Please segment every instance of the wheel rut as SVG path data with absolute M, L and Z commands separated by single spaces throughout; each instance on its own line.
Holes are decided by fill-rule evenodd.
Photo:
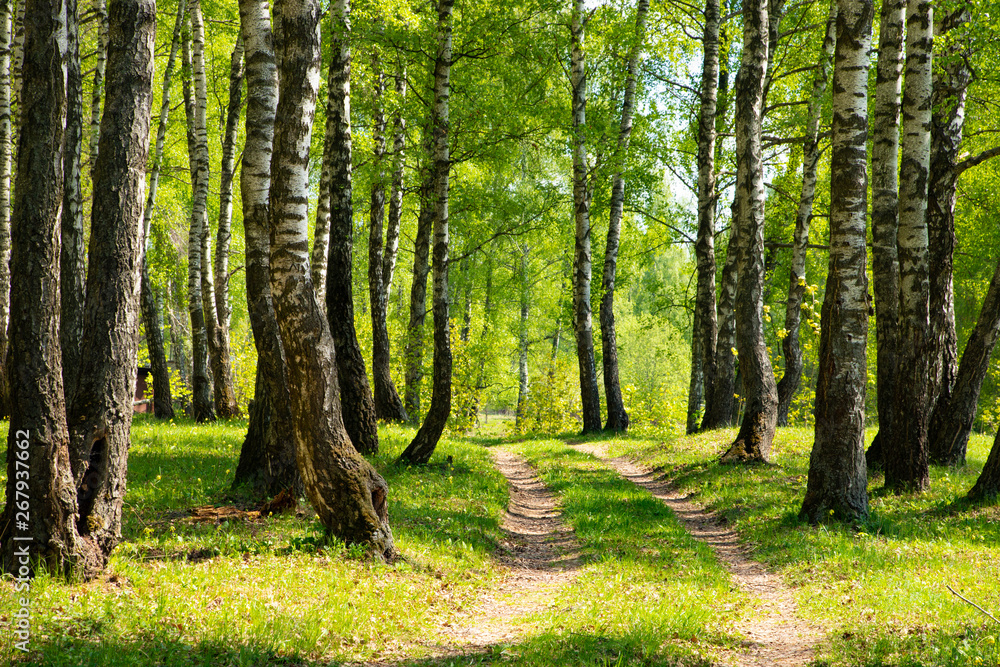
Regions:
M 816 646 L 824 639 L 822 632 L 804 621 L 797 615 L 797 606 L 789 588 L 775 575 L 766 571 L 762 565 L 748 557 L 735 532 L 721 526 L 717 517 L 699 507 L 651 472 L 623 458 L 610 457 L 604 446 L 591 443 L 571 444 L 574 449 L 590 454 L 604 461 L 623 477 L 648 490 L 671 509 L 689 532 L 697 539 L 709 545 L 740 587 L 756 599 L 752 615 L 739 625 L 739 630 L 748 636 L 742 650 L 728 653 L 727 657 L 741 667 L 788 667 L 808 664 L 813 660 Z
M 508 506 L 501 526 L 503 534 L 500 561 L 506 566 L 506 573 L 499 586 L 485 592 L 466 609 L 440 627 L 446 641 L 423 645 L 431 651 L 425 658 L 408 658 L 361 663 L 366 667 L 438 664 L 454 657 L 482 655 L 498 645 L 515 643 L 537 629 L 529 620 L 531 616 L 546 609 L 559 589 L 574 580 L 581 562 L 580 546 L 572 529 L 562 519 L 557 498 L 522 457 L 503 447 L 496 447 L 489 450 L 497 469 L 507 480 L 509 487 Z

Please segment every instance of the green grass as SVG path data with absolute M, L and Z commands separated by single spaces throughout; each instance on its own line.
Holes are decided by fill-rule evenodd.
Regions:
M 665 505 L 591 457 L 554 440 L 535 440 L 520 444 L 517 448 L 536 468 L 545 482 L 559 496 L 564 520 L 573 527 L 586 563 L 576 580 L 557 595 L 551 610 L 535 621 L 542 631 L 509 651 L 521 665 L 707 665 L 720 647 L 730 647 L 740 639 L 733 626 L 748 599 L 734 587 L 708 547 L 690 537 Z
M 717 464 L 717 459 L 736 433 L 724 430 L 670 441 L 621 438 L 611 448 L 658 468 L 682 490 L 693 495 L 695 501 L 726 518 L 752 548 L 754 556 L 781 574 L 795 590 L 802 614 L 826 629 L 831 644 L 821 653 L 820 663 L 840 665 L 1000 665 L 1000 627 L 954 596 L 945 588 L 948 584 L 996 614 L 1000 611 L 1000 507 L 971 507 L 961 499 L 976 480 L 992 441 L 980 436 L 971 438 L 968 467 L 958 470 L 932 468 L 932 486 L 928 493 L 897 496 L 881 491 L 881 478 L 872 479 L 869 486 L 871 517 L 864 525 L 852 527 L 837 523 L 809 526 L 798 519 L 808 473 L 808 458 L 813 436 L 812 429 L 779 429 L 774 448 L 774 465 L 746 467 Z
M 468 437 L 444 439 L 428 467 L 398 467 L 393 460 L 414 434 L 411 428 L 383 427 L 381 454 L 372 460 L 390 484 L 390 522 L 404 559 L 389 565 L 368 560 L 359 550 L 327 542 L 311 511 L 247 522 L 193 524 L 187 510 L 200 505 L 249 504 L 228 488 L 247 424 L 238 421 L 205 426 L 138 419 L 134 427 L 121 543 L 104 575 L 83 585 L 40 575 L 32 587 L 32 654 L 18 663 L 50 665 L 323 665 L 388 657 L 404 657 L 410 665 L 509 663 L 519 665 L 705 665 L 724 658 L 742 641 L 741 627 L 756 612 L 706 547 L 692 539 L 663 505 L 595 460 L 566 446 L 564 436 L 510 444 L 533 464 L 558 497 L 563 514 L 581 545 L 579 572 L 542 613 L 519 620 L 530 632 L 519 642 L 442 659 L 429 657 L 436 645 L 447 642 L 440 629 L 498 586 L 504 571 L 497 558 L 508 489 L 490 461 L 488 448 L 505 442 L 502 420 L 491 418 L 489 426 Z M 981 468 L 991 442 L 973 437 L 967 469 L 933 469 L 930 493 L 902 496 L 884 495 L 876 478 L 870 488 L 872 516 L 863 526 L 807 525 L 797 519 L 807 477 L 811 429 L 780 429 L 775 444 L 775 466 L 721 466 L 716 460 L 734 434 L 731 430 L 672 440 L 632 436 L 609 440 L 612 452 L 627 454 L 659 469 L 697 502 L 726 518 L 759 558 L 793 587 L 803 615 L 824 629 L 829 640 L 816 659 L 822 665 L 999 665 L 1000 627 L 946 591 L 948 583 L 996 614 L 1000 609 L 1000 507 L 968 505 L 961 500 Z M 9 659 L 12 637 L 5 625 L 17 597 L 9 580 L 0 581 L 0 665 Z
M 189 423 L 161 424 L 137 419 L 133 432 L 122 540 L 104 576 L 85 584 L 69 584 L 43 574 L 32 583 L 32 665 L 234 665 L 295 664 L 366 659 L 405 651 L 412 656 L 427 652 L 422 644 L 439 640 L 437 628 L 496 582 L 502 571 L 494 558 L 507 497 L 505 481 L 492 467 L 484 448 L 462 440 L 443 440 L 429 466 L 419 470 L 397 466 L 392 462 L 413 435 L 412 429 L 386 427 L 381 430 L 382 454 L 372 460 L 390 484 L 390 518 L 396 542 L 406 558 L 390 566 L 366 560 L 357 550 L 324 542 L 321 527 L 311 515 L 274 517 L 259 521 L 201 525 L 191 523 L 186 510 L 193 506 L 234 502 L 228 488 L 247 424 L 236 422 L 200 426 Z M 0 620 L 14 607 L 15 595 L 11 584 L 0 582 Z M 11 637 L 7 628 L 0 630 L 0 664 L 10 655 Z

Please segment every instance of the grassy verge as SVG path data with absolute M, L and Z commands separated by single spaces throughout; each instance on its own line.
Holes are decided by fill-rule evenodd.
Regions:
M 391 565 L 372 562 L 340 544 L 326 544 L 312 512 L 244 522 L 192 523 L 187 510 L 194 506 L 234 502 L 228 488 L 246 426 L 239 422 L 202 426 L 189 423 L 159 424 L 143 420 L 134 425 L 122 542 L 103 577 L 85 584 L 69 584 L 44 575 L 33 582 L 31 654 L 14 658 L 44 665 L 215 665 L 307 664 L 426 652 L 423 644 L 437 640 L 436 627 L 497 581 L 500 571 L 493 557 L 500 535 L 499 526 L 507 495 L 504 479 L 494 470 L 484 449 L 466 441 L 444 439 L 429 466 L 416 471 L 391 463 L 412 436 L 412 430 L 389 426 L 381 431 L 382 453 L 373 461 L 390 483 L 390 517 L 396 541 L 406 559 Z M 10 580 L 0 581 L 0 665 L 11 657 L 12 638 L 6 623 L 16 600 Z
M 585 563 L 575 581 L 557 594 L 550 610 L 536 620 L 541 632 L 508 651 L 522 665 L 690 665 L 709 664 L 719 648 L 730 647 L 737 639 L 732 626 L 747 598 L 730 587 L 728 573 L 719 565 L 708 547 L 692 539 L 667 508 L 645 491 L 624 480 L 596 460 L 552 439 L 521 443 L 516 449 L 534 465 L 547 485 L 559 495 L 564 520 L 575 529 Z
M 808 458 L 813 436 L 812 429 L 780 428 L 775 443 L 775 465 L 750 467 L 720 465 L 716 461 L 735 433 L 727 430 L 669 441 L 624 438 L 613 442 L 612 450 L 658 468 L 682 490 L 692 494 L 697 502 L 726 518 L 752 548 L 754 556 L 781 574 L 795 589 L 802 613 L 827 630 L 829 644 L 820 654 L 819 663 L 835 665 L 1000 665 L 1000 627 L 949 593 L 948 584 L 996 614 L 1000 609 L 1000 507 L 970 507 L 961 499 L 974 482 L 985 460 L 991 441 L 975 436 L 970 444 L 968 467 L 958 470 L 932 469 L 932 487 L 928 493 L 897 496 L 881 492 L 881 478 L 870 480 L 871 519 L 860 528 L 833 524 L 810 526 L 798 520 L 808 472 Z

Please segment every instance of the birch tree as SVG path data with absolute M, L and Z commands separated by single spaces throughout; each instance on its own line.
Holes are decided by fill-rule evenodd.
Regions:
M 107 110 L 102 119 L 99 158 L 93 169 L 95 180 L 83 352 L 78 390 L 68 416 L 72 429 L 67 426 L 58 341 L 58 213 L 62 198 L 63 169 L 60 153 L 66 114 L 66 56 L 68 48 L 65 4 L 32 0 L 26 13 L 24 73 L 33 84 L 23 90 L 24 117 L 20 139 L 18 182 L 14 204 L 12 346 L 18 370 L 13 376 L 13 408 L 8 447 L 27 456 L 8 456 L 7 501 L 2 536 L 4 570 L 15 572 L 15 538 L 28 539 L 33 569 L 43 564 L 49 571 L 86 579 L 99 573 L 120 537 L 138 337 L 138 307 L 145 161 L 148 151 L 156 5 L 150 1 L 113 1 L 109 20 L 112 26 L 108 52 Z M 28 502 L 33 521 L 15 522 L 15 478 L 25 462 L 28 470 Z
M 721 21 L 719 0 L 706 0 L 704 14 L 704 28 L 702 40 L 703 53 L 698 122 L 698 233 L 694 249 L 697 266 L 696 302 L 693 324 L 692 384 L 696 375 L 700 375 L 706 404 L 705 415 L 711 411 L 715 397 L 714 393 L 718 328 L 716 316 L 716 291 L 715 224 L 717 200 L 715 164 L 717 99 L 719 80 L 719 40 Z M 701 401 L 689 401 L 688 433 L 694 432 L 699 426 L 692 420 Z M 689 391 L 691 396 L 697 391 Z
M 220 416 L 230 417 L 238 416 L 240 412 L 236 400 L 232 377 L 230 332 L 231 310 L 229 295 L 230 274 L 229 263 L 231 236 L 233 185 L 236 151 L 236 142 L 242 106 L 242 90 L 245 73 L 244 62 L 244 44 L 241 36 L 237 36 L 236 43 L 230 59 L 229 90 L 225 129 L 223 134 L 220 179 L 219 211 L 214 260 L 214 292 L 216 312 L 216 338 L 220 353 L 223 378 L 229 384 L 224 411 L 220 411 Z
M 383 245 L 383 223 L 385 219 L 385 174 L 384 170 L 385 146 L 384 78 L 379 57 L 376 51 L 375 58 L 376 79 L 374 93 L 374 125 L 376 178 L 372 186 L 369 237 L 369 262 L 368 271 L 373 339 L 372 366 L 375 409 L 378 419 L 393 422 L 406 422 L 408 416 L 392 379 L 390 368 L 391 355 L 387 323 L 388 301 L 398 244 L 402 207 L 402 174 L 404 142 L 404 120 L 400 111 L 396 110 L 394 124 L 393 170 L 390 194 L 389 216 Z M 396 91 L 400 98 L 405 94 L 405 76 L 396 76 Z
M 350 0 L 335 0 L 332 13 L 332 54 L 329 74 L 327 114 L 324 160 L 329 162 L 330 178 L 330 236 L 326 292 L 326 310 L 330 329 L 336 349 L 336 361 L 344 425 L 355 448 L 363 454 L 378 453 L 378 433 L 374 402 L 354 324 L 352 265 L 353 249 L 352 149 L 350 108 L 351 92 Z
M 590 301 L 592 272 L 590 206 L 592 193 L 589 184 L 589 165 L 587 156 L 586 117 L 586 63 L 584 47 L 586 12 L 584 0 L 574 0 L 570 26 L 571 42 L 573 192 L 575 227 L 575 246 L 573 272 L 573 296 L 574 330 L 576 338 L 584 434 L 601 430 L 600 398 L 597 384 Z
M 396 555 L 387 513 L 388 486 L 382 477 L 355 451 L 343 426 L 334 347 L 326 317 L 315 295 L 308 266 L 308 159 L 320 72 L 320 3 L 313 0 L 280 5 L 276 20 L 282 25 L 282 52 L 271 167 L 270 202 L 270 278 L 275 310 L 287 363 L 293 439 L 305 491 L 326 530 L 346 542 L 362 544 L 380 556 L 390 558 Z M 245 31 L 261 30 L 262 20 L 244 27 Z M 250 51 L 248 61 L 253 62 L 257 54 Z
M 143 254 L 141 272 L 141 310 L 153 377 L 153 393 L 154 415 L 160 419 L 171 419 L 174 415 L 170 386 L 170 381 L 161 326 L 160 310 L 150 281 L 148 255 L 151 224 L 156 201 L 170 110 L 170 90 L 186 9 L 186 0 L 179 1 L 167 64 L 164 73 L 162 98 L 153 158 L 148 180 L 148 188 L 143 225 L 146 250 Z
M 607 418 L 605 429 L 611 431 L 626 431 L 629 424 L 629 416 L 624 407 L 619 378 L 616 335 L 614 320 L 614 295 L 621 222 L 623 213 L 625 183 L 620 162 L 612 178 L 609 225 L 602 279 L 602 295 L 600 309 L 605 395 L 607 403 Z M 645 25 L 649 4 L 648 0 L 639 0 L 636 10 L 634 44 L 630 48 L 617 146 L 619 160 L 624 161 L 632 131 L 638 65 L 645 37 Z
M 10 309 L 11 199 L 11 177 L 13 132 L 11 103 L 12 93 L 12 58 L 13 0 L 0 0 L 0 418 L 9 416 L 9 387 L 7 373 L 8 328 Z
M 202 263 L 202 237 L 207 221 L 208 160 L 196 148 L 197 139 L 195 97 L 190 90 L 193 66 L 192 29 L 193 20 L 189 17 L 183 42 L 183 56 L 185 73 L 184 86 L 184 103 L 187 120 L 187 133 L 193 193 L 192 211 L 188 239 L 188 304 L 191 323 L 192 355 L 192 399 L 193 415 L 196 421 L 213 421 L 215 417 L 215 404 L 213 400 L 213 380 L 209 374 L 208 359 L 208 338 L 203 296 Z M 200 0 L 192 0 L 190 7 L 191 18 L 197 11 L 200 18 Z M 207 136 L 204 142 L 207 148 Z
M 864 452 L 865 418 L 865 389 L 867 382 L 868 289 L 866 248 L 868 111 L 867 106 L 867 80 L 874 8 L 871 0 L 839 0 L 830 13 L 836 20 L 836 35 L 827 37 L 836 43 L 833 104 L 831 191 L 836 193 L 831 202 L 829 269 L 821 319 L 820 362 L 817 387 L 815 436 L 811 457 L 806 493 L 800 516 L 816 524 L 832 512 L 836 518 L 855 522 L 868 516 L 867 475 Z
M 929 391 L 932 409 L 928 435 L 928 454 L 930 463 L 951 465 L 960 462 L 947 452 L 939 450 L 936 445 L 942 442 L 931 435 L 939 408 L 948 412 L 959 366 L 954 294 L 955 208 L 958 191 L 958 157 L 961 150 L 966 112 L 967 89 L 974 75 L 968 60 L 971 54 L 961 28 L 969 23 L 970 15 L 968 6 L 961 5 L 950 12 L 944 9 L 936 15 L 935 35 L 944 45 L 932 74 L 932 113 L 927 215 L 928 234 L 930 249 L 930 336 L 933 352 L 932 384 Z M 964 449 L 953 450 L 964 461 Z
M 434 350 L 432 398 L 426 417 L 414 438 L 400 456 L 399 461 L 414 464 L 427 464 L 439 440 L 451 411 L 452 351 L 451 353 L 448 290 L 449 246 L 449 213 L 450 131 L 449 119 L 451 86 L 453 0 L 438 0 L 436 33 L 437 43 L 434 70 L 433 103 L 429 125 L 433 133 L 433 151 L 431 158 L 434 209 L 433 226 L 433 293 Z
M 807 248 L 817 181 L 817 169 L 821 152 L 819 142 L 819 133 L 823 100 L 827 87 L 831 59 L 833 58 L 837 35 L 838 1 L 833 0 L 830 5 L 825 34 L 815 72 L 809 104 L 809 118 L 806 133 L 807 141 L 803 148 L 802 184 L 796 216 L 789 285 L 784 324 L 785 336 L 781 342 L 786 367 L 778 386 L 778 424 L 787 425 L 790 405 L 801 380 L 803 369 L 802 351 L 799 344 L 799 333 L 801 321 L 801 308 L 805 294 L 806 280 L 805 269 Z
M 960 466 L 965 464 L 967 447 L 978 405 L 981 388 L 989 369 L 992 353 L 1000 336 L 1000 263 L 998 263 L 982 305 L 978 318 L 963 352 L 954 385 L 949 394 L 940 397 L 931 418 L 928 437 L 930 454 L 933 462 L 944 465 Z
M 932 342 L 929 336 L 929 253 L 927 221 L 927 190 L 930 150 L 932 80 L 933 8 L 928 0 L 909 0 L 907 6 L 906 55 L 902 108 L 903 128 L 900 175 L 898 249 L 900 273 L 900 299 L 897 386 L 908 388 L 895 394 L 890 436 L 884 443 L 885 486 L 895 492 L 924 490 L 929 483 L 927 432 L 931 402 Z
M 272 40 L 270 11 L 267 0 L 240 0 L 241 33 L 245 46 L 247 90 L 246 135 L 240 178 L 243 211 L 246 254 L 246 280 L 248 313 L 258 357 L 255 396 L 249 408 L 250 423 L 235 473 L 234 486 L 246 484 L 262 495 L 274 495 L 291 486 L 299 496 L 304 490 L 297 466 L 296 442 L 291 436 L 293 428 L 287 367 L 272 298 L 270 279 L 270 190 L 275 118 L 278 101 L 278 77 Z
M 109 34 L 109 24 L 107 4 L 107 0 L 93 0 L 93 12 L 97 26 L 98 40 L 91 92 L 90 126 L 89 141 L 89 159 L 91 175 L 98 157 L 102 102 L 104 96 L 104 92 Z
M 906 0 L 885 0 L 881 6 L 872 145 L 872 265 L 874 302 L 876 319 L 877 369 L 877 406 L 879 421 L 879 431 L 868 452 L 867 463 L 870 468 L 882 468 L 882 444 L 890 437 L 897 372 L 899 301 L 899 261 L 897 248 L 899 205 L 898 165 L 899 161 L 899 121 L 901 101 L 903 56 L 903 34 Z
M 83 212 L 83 196 L 81 178 L 81 160 L 84 124 L 83 113 L 83 85 L 80 60 L 78 7 L 76 0 L 67 0 L 67 36 L 68 42 L 67 81 L 67 115 L 63 151 L 64 184 L 61 223 L 60 271 L 60 342 L 63 358 L 64 390 L 69 401 L 75 389 L 80 363 L 86 289 L 86 255 Z
M 736 204 L 733 224 L 738 230 L 739 244 L 737 257 L 739 279 L 735 291 L 736 339 L 746 405 L 740 430 L 735 441 L 723 456 L 726 461 L 768 461 L 777 419 L 777 389 L 764 340 L 763 321 L 763 289 L 764 277 L 763 236 L 765 199 L 761 147 L 761 120 L 766 64 L 768 60 L 768 6 L 761 0 L 746 0 L 743 6 L 744 29 L 742 61 L 736 83 L 736 112 L 735 119 L 737 162 Z

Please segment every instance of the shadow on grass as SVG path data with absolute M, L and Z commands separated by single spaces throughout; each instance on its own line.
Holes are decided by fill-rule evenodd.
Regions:
M 32 643 L 28 654 L 15 656 L 14 665 L 43 665 L 47 667 L 77 667 L 84 665 L 95 667 L 126 665 L 133 667 L 259 667 L 267 666 L 298 667 L 367 666 L 381 665 L 396 667 L 444 667 L 492 664 L 610 666 L 626 665 L 707 667 L 713 663 L 703 657 L 687 643 L 677 640 L 652 649 L 646 637 L 627 635 L 619 637 L 586 633 L 573 633 L 565 635 L 543 634 L 518 643 L 460 649 L 446 656 L 418 658 L 354 660 L 339 658 L 320 658 L 281 651 L 272 646 L 213 640 L 187 642 L 164 634 L 133 640 L 104 640 L 94 641 L 65 637 Z M 0 655 L 0 665 L 10 664 L 6 653 Z M 281 637 L 274 637 L 274 643 L 281 643 Z

